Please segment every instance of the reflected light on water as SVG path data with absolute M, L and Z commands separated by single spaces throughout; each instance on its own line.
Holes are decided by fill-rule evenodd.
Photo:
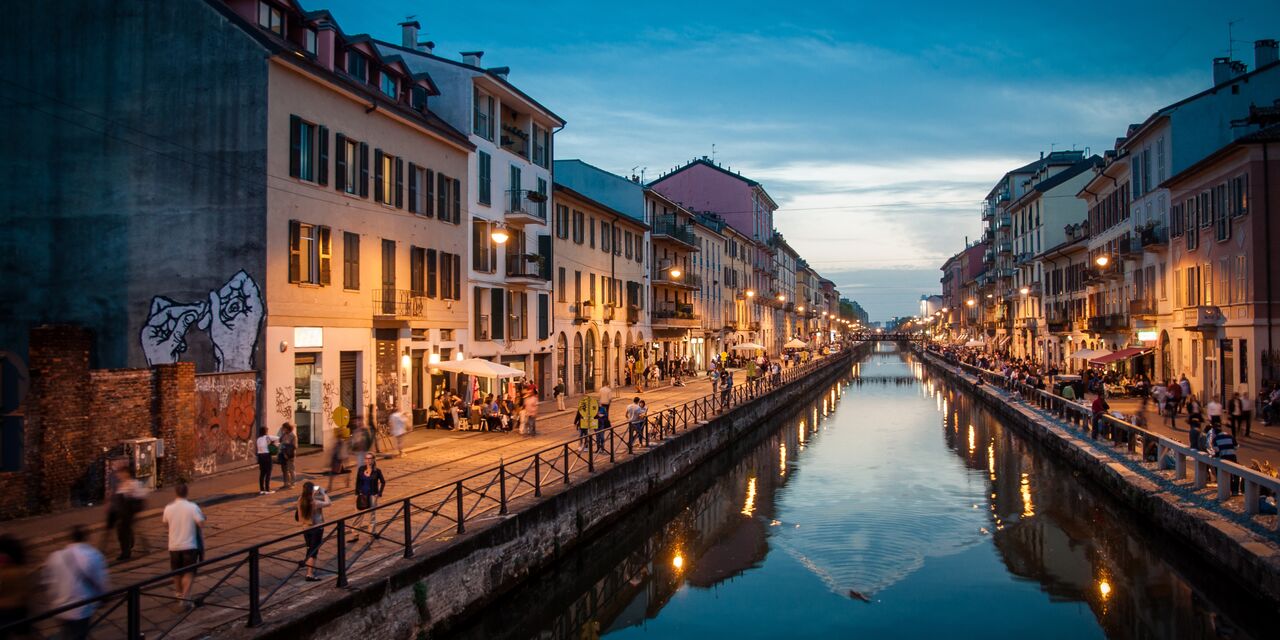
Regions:
M 995 465 L 995 457 L 994 442 L 990 442 L 987 450 L 988 466 L 990 478 L 993 482 L 996 478 Z
M 806 441 L 806 423 L 803 419 L 799 422 L 798 435 L 799 444 L 803 447 Z
M 1023 517 L 1030 517 L 1035 515 L 1030 488 L 1029 478 L 1027 473 L 1022 473 L 1020 484 L 1021 495 L 1024 507 L 1022 514 Z
M 785 476 L 787 469 L 787 453 L 786 442 L 780 444 L 779 457 L 779 466 L 780 464 L 779 476 L 781 477 Z
M 756 477 L 751 477 L 748 482 L 745 504 L 741 512 L 744 515 L 749 517 L 754 515 L 756 493 Z
M 976 449 L 976 439 L 974 427 L 971 423 L 968 428 L 968 451 L 972 454 Z

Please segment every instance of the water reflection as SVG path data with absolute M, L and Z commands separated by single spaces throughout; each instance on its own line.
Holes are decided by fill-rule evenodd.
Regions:
M 1187 550 L 1170 549 L 1066 469 L 1045 458 L 967 396 L 932 378 L 919 363 L 883 349 L 852 368 L 848 378 L 777 424 L 777 430 L 756 442 L 742 443 L 590 543 L 572 551 L 560 565 L 498 602 L 454 637 L 463 638 L 589 638 L 603 635 L 652 638 L 894 636 L 1014 637 L 1034 634 L 1128 638 L 1250 638 L 1261 622 L 1248 597 L 1215 580 L 1203 566 L 1181 561 Z M 1196 587 L 1184 578 L 1196 574 Z

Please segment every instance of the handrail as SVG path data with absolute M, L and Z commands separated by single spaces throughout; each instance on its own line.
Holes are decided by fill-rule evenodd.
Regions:
M 90 605 L 101 609 L 92 619 L 92 626 L 109 626 L 133 640 L 146 636 L 163 637 L 177 629 L 197 608 L 189 609 L 175 620 L 147 621 L 161 627 L 143 631 L 143 596 L 172 604 L 179 600 L 166 589 L 155 593 L 145 591 L 165 584 L 175 576 L 193 570 L 201 574 L 221 575 L 212 586 L 186 601 L 212 609 L 243 612 L 248 627 L 261 625 L 264 605 L 297 576 L 304 564 L 299 558 L 306 545 L 297 544 L 305 532 L 320 531 L 320 549 L 327 549 L 331 560 L 316 563 L 316 574 L 345 588 L 351 573 L 395 557 L 412 558 L 417 548 L 451 532 L 465 534 L 467 524 L 507 514 L 512 500 L 542 496 L 543 489 L 554 484 L 568 485 L 573 475 L 584 468 L 588 474 L 597 472 L 597 454 L 614 463 L 620 454 L 637 455 L 635 445 L 650 447 L 800 378 L 830 363 L 830 357 L 819 357 L 809 362 L 783 369 L 776 375 L 766 374 L 653 413 L 638 434 L 632 434 L 626 422 L 567 440 L 408 496 L 386 501 L 378 506 L 224 553 L 186 568 L 140 579 L 93 597 L 48 610 L 0 628 L 0 635 L 7 631 L 53 621 L 58 614 Z M 375 550 L 370 542 L 357 549 L 347 531 L 387 540 L 391 545 L 369 559 L 365 555 Z M 262 581 L 271 579 L 270 567 L 284 572 L 272 586 Z M 228 583 L 246 566 L 245 582 Z M 830 355 L 842 355 L 852 345 Z M 438 520 L 444 528 L 430 528 Z M 376 524 L 363 526 L 366 517 Z
M 1134 453 L 1140 439 L 1144 453 L 1149 444 L 1156 444 L 1156 464 L 1160 465 L 1167 453 L 1174 456 L 1174 479 L 1185 480 L 1188 460 L 1193 464 L 1193 485 L 1196 490 L 1207 486 L 1210 467 L 1218 473 L 1216 501 L 1225 502 L 1231 498 L 1231 478 L 1237 479 L 1243 484 L 1242 491 L 1245 514 L 1251 516 L 1259 512 L 1260 489 L 1264 487 L 1280 498 L 1280 478 L 1275 478 L 1231 461 L 1213 457 L 1182 443 L 1105 413 L 1101 418 L 1114 445 L 1126 444 L 1129 453 Z M 1087 431 L 1093 417 L 1091 409 L 1085 405 L 1013 380 L 995 371 L 983 369 L 963 362 L 950 360 L 930 350 L 930 355 L 1004 389 L 1018 393 L 1024 401 L 1030 395 L 1034 405 L 1065 420 L 1067 425 Z M 1280 515 L 1272 527 L 1280 532 Z M 1118 432 L 1124 434 L 1123 438 L 1115 437 Z

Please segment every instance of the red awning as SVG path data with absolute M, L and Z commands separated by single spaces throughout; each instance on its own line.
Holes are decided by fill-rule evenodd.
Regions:
M 1104 365 L 1133 358 L 1151 351 L 1151 349 L 1143 348 L 1126 348 L 1111 353 L 1111 354 L 1103 356 L 1090 360 L 1090 364 L 1099 365 Z

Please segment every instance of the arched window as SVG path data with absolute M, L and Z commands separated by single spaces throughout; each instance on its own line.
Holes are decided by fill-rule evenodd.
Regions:
M 557 341 L 556 354 L 557 382 L 565 384 L 567 393 L 569 383 L 568 370 L 568 343 L 565 335 L 562 331 L 558 336 Z
M 596 361 L 596 355 L 597 345 L 594 330 L 588 330 L 583 357 L 583 383 L 587 392 L 596 390 L 596 382 L 595 378 L 597 366 Z
M 583 361 L 583 341 L 581 333 L 575 333 L 573 352 L 573 381 L 572 383 L 575 394 L 580 394 L 584 392 L 583 382 L 584 378 Z
M 603 385 L 610 385 L 611 365 L 611 344 L 608 332 L 605 332 L 602 336 L 602 364 L 601 368 L 603 377 L 602 382 Z

